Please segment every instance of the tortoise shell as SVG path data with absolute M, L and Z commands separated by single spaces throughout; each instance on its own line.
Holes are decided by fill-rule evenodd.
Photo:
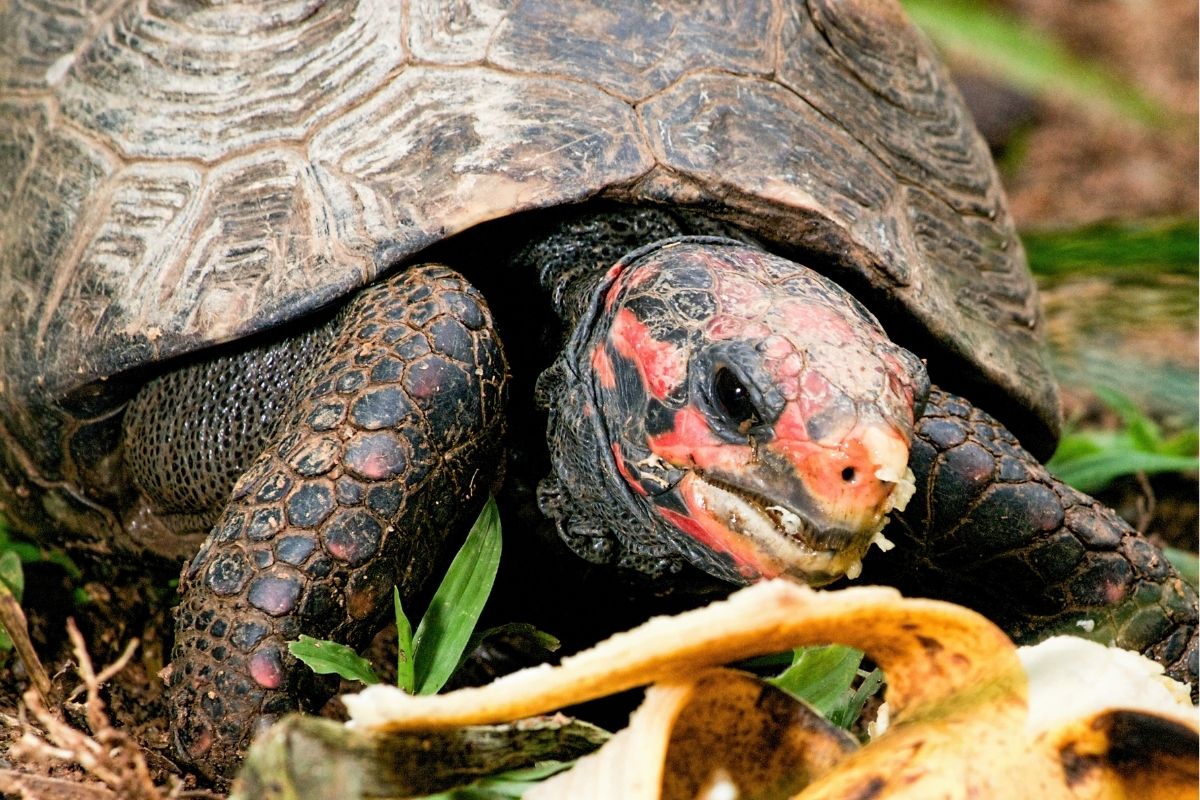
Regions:
M 990 157 L 941 64 L 895 3 L 878 0 L 733 0 L 723 2 L 429 0 L 285 1 L 244 5 L 173 0 L 99 0 L 81 5 L 16 0 L 0 12 L 0 364 L 5 378 L 0 417 L 26 446 L 40 434 L 21 408 L 81 391 L 119 373 L 278 325 L 343 297 L 443 238 L 499 217 L 594 199 L 691 207 L 746 227 L 782 253 L 828 253 L 826 269 L 864 296 L 896 337 L 929 358 L 932 377 L 952 387 L 994 386 L 981 400 L 1038 450 L 1057 436 L 1058 400 L 1041 351 L 1038 299 Z

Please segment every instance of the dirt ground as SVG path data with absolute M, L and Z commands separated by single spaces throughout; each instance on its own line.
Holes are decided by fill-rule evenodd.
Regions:
M 1024 229 L 1070 226 L 1102 220 L 1194 216 L 1197 211 L 1197 9 L 1194 0 L 1156 0 L 1134 4 L 1120 0 L 1007 0 L 1006 6 L 1058 36 L 1079 53 L 1101 59 L 1116 74 L 1137 84 L 1179 115 L 1166 129 L 1151 129 L 1108 112 L 1085 109 L 1061 98 L 1040 98 L 1033 102 L 1034 122 L 1021 134 L 1020 159 L 1006 159 L 1003 170 L 1015 216 Z M 28 574 L 27 608 L 34 640 L 59 691 L 68 691 L 77 684 L 77 659 L 65 634 L 64 616 L 75 613 L 98 668 L 114 659 L 133 637 L 142 645 L 101 696 L 118 727 L 142 745 L 149 780 L 161 787 L 163 795 L 204 789 L 170 762 L 158 671 L 165 665 L 169 616 L 164 609 L 171 590 L 159 580 L 113 590 L 96 581 L 82 586 L 92 602 L 72 610 L 64 600 L 79 586 L 57 568 L 32 567 Z M 18 660 L 10 655 L 0 672 L 0 769 L 17 768 L 72 781 L 78 793 L 67 794 L 67 785 L 27 786 L 28 796 L 114 797 L 77 767 L 55 766 L 47 751 L 13 749 L 23 730 L 36 729 L 19 698 L 30 679 Z M 1182 361 L 1196 364 L 1195 331 L 1184 331 L 1177 339 Z M 77 702 L 67 704 L 67 720 L 86 730 L 86 709 Z M 1195 498 L 1194 481 L 1179 491 Z M 131 786 L 149 785 L 146 778 L 133 776 Z M 9 796 L 22 796 L 13 784 L 8 784 Z M 1069 396 L 1068 403 L 1088 401 Z

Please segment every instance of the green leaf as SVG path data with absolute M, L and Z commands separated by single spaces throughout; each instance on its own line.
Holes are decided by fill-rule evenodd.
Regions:
M 22 562 L 18 554 L 11 549 L 0 554 L 0 578 L 8 588 L 18 603 L 22 601 L 25 582 L 23 571 Z
M 1124 426 L 1120 431 L 1087 431 L 1070 433 L 1064 436 L 1057 450 L 1046 466 L 1054 475 L 1083 492 L 1096 493 L 1116 478 L 1141 472 L 1148 474 L 1179 471 L 1190 472 L 1200 469 L 1200 459 L 1196 456 L 1200 433 L 1193 427 L 1164 440 L 1158 425 L 1146 415 L 1126 396 L 1109 388 L 1097 386 L 1094 390 L 1101 401 L 1123 418 Z
M 1064 461 L 1056 457 L 1047 463 L 1047 468 L 1061 480 L 1083 492 L 1093 494 L 1108 485 L 1115 478 L 1140 472 L 1148 474 L 1178 471 L 1195 471 L 1200 469 L 1200 458 L 1157 454 L 1128 449 L 1099 452 Z
M 533 641 L 540 647 L 549 652 L 556 652 L 561 646 L 560 640 L 552 634 L 541 630 L 529 623 L 513 622 L 493 627 L 483 631 L 479 638 L 480 643 L 491 637 L 503 635 L 513 637 L 518 637 Z
M 473 632 L 461 656 L 456 669 L 469 658 L 471 653 L 485 641 L 496 636 L 506 636 L 523 638 L 534 642 L 543 650 L 550 653 L 556 652 L 561 646 L 560 640 L 551 634 L 541 630 L 529 623 L 512 622 L 493 627 L 486 630 Z
M 1200 272 L 1200 227 L 1194 219 L 1156 222 L 1136 221 L 1109 222 L 1077 228 L 1046 230 L 1022 230 L 1021 235 L 1031 268 L 1036 275 L 1049 276 L 1081 274 L 1085 275 L 1143 273 L 1173 274 L 1195 276 Z
M 863 676 L 863 680 L 853 694 L 847 694 L 845 705 L 834 711 L 828 719 L 836 725 L 845 729 L 850 729 L 858 719 L 861 714 L 867 700 L 878 691 L 883 684 L 883 672 L 877 668 Z
M 1194 588 L 1200 587 L 1200 561 L 1195 553 L 1172 547 L 1163 547 L 1164 555 L 1180 574 L 1182 578 Z
M 415 689 L 415 678 L 413 652 L 413 635 L 411 623 L 402 608 L 401 600 L 398 587 L 393 586 L 393 592 L 395 623 L 398 636 L 397 669 L 396 685 L 408 694 L 413 694 Z
M 1070 432 L 1063 435 L 1050 462 L 1068 463 L 1084 457 L 1096 454 L 1112 448 L 1112 442 L 1115 437 L 1110 436 L 1098 437 L 1094 431 L 1086 432 Z
M 319 639 L 302 634 L 299 639 L 288 643 L 289 652 L 317 674 L 336 674 L 345 679 L 359 681 L 367 685 L 380 683 L 368 661 L 343 644 Z
M 15 552 L 9 550 L 0 555 L 0 581 L 19 604 L 23 596 L 24 578 L 21 560 Z M 10 651 L 13 647 L 13 641 L 4 626 L 0 624 L 0 651 Z
M 1166 455 L 1190 456 L 1200 452 L 1200 429 L 1193 428 L 1178 432 L 1161 443 L 1159 453 Z
M 499 514 L 494 499 L 489 498 L 429 605 L 413 637 L 416 694 L 433 694 L 442 688 L 459 663 L 493 585 L 498 567 L 501 549 L 501 528 Z
M 1055 38 L 1025 23 L 1015 16 L 977 0 L 904 0 L 903 4 L 909 15 L 944 51 L 991 69 L 1013 85 L 1038 93 L 1056 93 L 1089 108 L 1104 108 L 1147 124 L 1159 124 L 1169 116 L 1162 106 L 1130 84 L 1115 77 L 1099 64 L 1074 54 Z
M 44 562 L 54 564 L 62 568 L 71 578 L 78 579 L 82 578 L 82 571 L 64 551 L 56 548 L 44 548 L 31 543 L 12 538 L 2 518 L 0 518 L 0 552 L 15 552 L 23 564 L 40 563 Z
M 480 779 L 469 785 L 433 795 L 425 796 L 414 800 L 506 800 L 510 798 L 519 798 L 539 783 L 573 766 L 575 761 L 545 761 L 530 767 L 515 769 Z
M 1125 432 L 1136 450 L 1154 453 L 1160 452 L 1163 442 L 1161 434 L 1157 424 L 1142 412 L 1126 395 L 1104 386 L 1095 386 L 1094 391 L 1102 402 L 1120 416 L 1125 425 Z
M 842 707 L 857 675 L 863 655 L 861 651 L 841 645 L 832 645 L 823 647 L 798 648 L 795 652 L 791 666 L 777 677 L 767 681 L 796 698 L 806 701 L 828 719 L 834 710 Z
M 518 798 L 539 783 L 571 767 L 575 762 L 547 761 L 534 766 L 510 771 L 486 778 L 478 782 L 479 788 L 506 798 Z

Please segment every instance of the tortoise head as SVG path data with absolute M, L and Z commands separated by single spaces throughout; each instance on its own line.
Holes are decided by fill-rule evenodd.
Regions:
M 820 585 L 848 573 L 852 577 L 891 509 L 904 505 L 913 488 L 908 458 L 913 426 L 929 388 L 921 360 L 891 342 L 870 313 L 840 287 L 805 267 L 738 242 L 710 237 L 688 237 L 660 242 L 630 254 L 608 272 L 566 351 L 578 406 L 574 412 L 552 414 L 552 450 L 556 427 L 584 427 L 588 435 L 562 437 L 590 447 L 589 461 L 594 467 L 593 482 L 611 489 L 608 502 L 628 505 L 613 536 L 635 551 L 649 534 L 666 539 L 683 559 L 717 577 L 740 582 L 786 573 Z

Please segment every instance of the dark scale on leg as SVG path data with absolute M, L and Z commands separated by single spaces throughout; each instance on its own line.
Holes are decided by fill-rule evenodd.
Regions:
M 909 594 L 923 594 L 926 586 L 948 586 L 945 598 L 977 609 L 1000 623 L 1019 641 L 1037 640 L 1052 632 L 1081 634 L 1142 652 L 1163 664 L 1172 676 L 1197 685 L 1197 626 L 1196 595 L 1157 550 L 1114 512 L 1054 478 L 994 419 L 958 398 L 934 388 L 924 416 L 918 423 L 911 461 L 918 488 L 909 505 L 884 531 L 899 546 L 885 555 L 875 555 L 867 565 L 870 580 L 896 583 Z
M 456 274 L 442 266 L 417 267 L 364 291 L 329 324 L 330 330 L 307 357 L 287 362 L 296 373 L 293 405 L 259 445 L 263 452 L 244 466 L 230 502 L 185 574 L 169 686 L 174 736 L 181 755 L 209 775 L 226 774 L 238 764 L 253 734 L 277 714 L 321 700 L 311 693 L 321 683 L 287 652 L 286 642 L 302 633 L 361 646 L 389 607 L 393 584 L 411 597 L 445 549 L 447 531 L 463 531 L 482 501 L 498 465 L 506 366 L 482 298 Z M 147 402 L 142 412 L 153 420 L 157 410 Z M 275 376 L 259 376 L 257 382 L 270 384 Z

